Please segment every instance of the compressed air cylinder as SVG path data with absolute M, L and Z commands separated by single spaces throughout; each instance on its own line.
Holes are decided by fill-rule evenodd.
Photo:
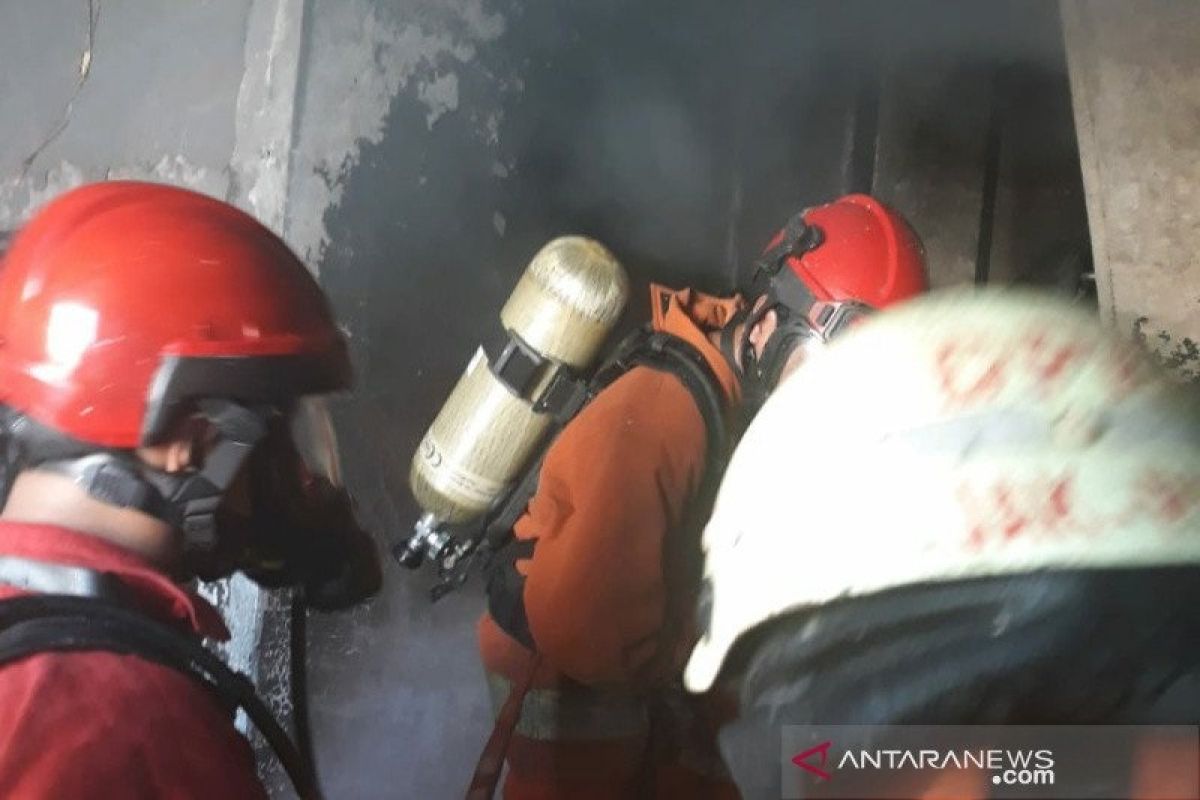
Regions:
M 410 472 L 410 487 L 421 508 L 439 522 L 456 523 L 471 520 L 487 510 L 521 473 L 551 422 L 551 415 L 534 410 L 536 401 L 559 369 L 587 370 L 624 308 L 628 294 L 628 279 L 617 259 L 598 242 L 578 235 L 553 239 L 536 254 L 501 311 L 500 320 L 508 340 L 501 357 L 480 347 L 415 451 Z M 522 369 L 507 369 L 509 362 Z

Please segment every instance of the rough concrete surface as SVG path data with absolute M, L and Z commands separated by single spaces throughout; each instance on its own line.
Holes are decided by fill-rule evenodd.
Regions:
M 898 57 L 891 64 L 884 83 L 880 113 L 880 145 L 876 162 L 874 189 L 884 199 L 905 211 L 925 244 L 931 285 L 941 287 L 975 281 L 980 214 L 983 195 L 982 171 L 991 98 L 987 75 L 967 60 L 952 55 L 933 58 Z
M 52 0 L 36 3 L 9 3 L 0 8 L 0 120 L 0 226 L 15 224 L 46 199 L 77 183 L 111 177 L 141 178 L 181 183 L 224 198 L 228 189 L 227 169 L 234 142 L 234 115 L 238 87 L 242 79 L 246 16 L 251 0 L 176 5 L 144 0 L 106 3 L 102 0 Z
M 16 227 L 38 206 L 68 188 L 96 179 L 135 178 L 186 186 L 239 204 L 285 237 L 316 268 L 325 239 L 323 221 L 364 141 L 378 141 L 393 96 L 411 82 L 413 96 L 426 106 L 430 125 L 457 107 L 455 66 L 471 60 L 477 42 L 495 39 L 504 29 L 504 19 L 485 10 L 480 1 L 388 3 L 263 0 L 169 4 L 146 0 L 49 0 L 37 3 L 6 3 L 0 12 L 0 229 Z M 289 717 L 287 598 L 268 596 L 241 578 L 203 588 L 227 615 L 234 638 L 223 650 L 233 666 L 254 675 L 277 713 Z M 274 794 L 288 794 L 280 772 L 268 759 L 265 777 Z M 498 121 L 493 117 L 478 120 L 479 137 L 494 140 Z
M 297 139 L 290 195 L 292 206 L 286 228 L 288 241 L 310 262 L 319 262 L 329 239 L 324 220 L 325 211 L 341 199 L 345 178 L 358 162 L 362 145 L 379 142 L 394 96 L 409 87 L 427 110 L 427 123 L 431 128 L 437 120 L 458 107 L 458 80 L 455 70 L 474 59 L 478 44 L 496 39 L 505 29 L 504 17 L 486 11 L 481 0 L 374 2 L 367 0 L 319 0 L 313 4 L 302 91 L 297 100 Z
M 1200 4 L 1186 0 L 1148 0 L 1141 2 L 1063 0 L 1061 4 L 1089 219 L 1099 284 L 1101 313 L 1122 332 L 1140 332 L 1184 378 L 1200 379 L 1200 257 L 1196 256 L 1200 233 L 1200 15 Z

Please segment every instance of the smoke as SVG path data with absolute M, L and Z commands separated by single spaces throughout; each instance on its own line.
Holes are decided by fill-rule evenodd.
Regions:
M 877 2 L 772 0 L 657 3 L 640 0 L 453 0 L 462 20 L 429 28 L 426 16 L 445 6 L 437 0 L 361 0 L 378 11 L 379 32 L 430 28 L 420 41 L 401 38 L 362 36 L 338 4 L 319 2 L 311 69 L 328 89 L 309 99 L 305 118 L 320 121 L 319 151 L 338 156 L 311 180 L 319 200 L 336 191 L 338 203 L 314 202 L 313 232 L 327 242 L 320 275 L 353 339 L 360 390 L 338 419 L 348 477 L 364 513 L 390 541 L 408 532 L 417 512 L 404 482 L 411 453 L 482 336 L 493 334 L 499 309 L 528 260 L 550 238 L 571 232 L 595 236 L 617 254 L 633 278 L 630 315 L 646 317 L 646 281 L 727 292 L 753 256 L 793 212 L 849 189 L 855 153 L 870 188 L 878 143 L 897 138 L 896 118 L 859 112 L 888 97 L 891 75 L 990 68 L 1013 60 L 1036 73 L 1062 74 L 1040 54 L 1057 48 L 1056 6 L 1045 2 Z M 468 620 L 480 606 L 471 590 L 429 610 L 418 583 L 403 579 L 354 623 L 314 623 L 313 685 L 320 691 L 315 728 L 336 748 L 328 752 L 330 786 L 352 795 L 400 779 L 414 796 L 440 796 L 461 789 L 444 765 L 473 758 L 489 726 Z M 941 188 L 933 168 L 974 151 L 932 147 L 961 108 L 935 94 L 920 118 L 902 95 L 892 104 L 920 151 L 900 145 L 892 182 L 874 188 L 898 196 L 901 185 Z M 997 218 L 1031 250 L 1055 228 L 1028 223 L 1052 217 L 1054 195 L 1024 192 L 997 206 Z M 935 204 L 916 193 L 907 211 L 926 239 L 946 206 L 964 223 L 956 230 L 972 255 L 979 211 Z M 1046 164 L 1072 160 L 1049 147 L 1028 175 L 1058 177 Z M 982 169 L 940 166 L 977 194 Z M 355 116 L 342 115 L 330 101 L 344 96 Z M 369 123 L 348 138 L 346 118 Z M 309 187 L 300 186 L 297 207 L 309 202 Z M 1035 127 L 1022 148 L 1040 147 Z
M 719 241 L 720 229 L 710 224 L 728 190 L 719 173 L 719 161 L 729 156 L 713 146 L 711 132 L 694 112 L 662 88 L 625 86 L 609 88 L 589 111 L 594 124 L 584 130 L 574 169 L 578 177 L 569 188 L 582 211 L 595 210 L 610 215 L 610 225 L 622 239 L 620 246 L 633 252 L 654 254 L 656 260 L 668 262 L 690 261 L 697 266 L 705 266 L 720 258 L 720 252 L 700 252 L 701 246 Z
M 717 0 L 696 0 L 685 13 L 653 4 L 613 0 L 602 3 L 569 2 L 552 9 L 531 4 L 498 45 L 519 59 L 525 92 L 507 108 L 499 142 L 511 155 L 507 236 L 533 244 L 571 228 L 600 237 L 627 263 L 636 281 L 653 279 L 721 290 L 731 289 L 765 241 L 795 211 L 854 188 L 869 190 L 876 140 L 893 134 L 870 127 L 893 77 L 912 73 L 956 75 L 986 113 L 993 71 L 1016 64 L 1036 81 L 1065 80 L 1054 6 L 1026 0 L 1005 3 L 959 2 L 730 3 Z M 900 120 L 902 147 L 943 162 L 944 171 L 959 181 L 973 182 L 983 170 L 979 161 L 987 120 L 962 122 L 962 111 L 949 103 L 924 119 Z M 1043 152 L 1028 155 L 1037 162 L 1064 162 L 1060 139 L 1048 135 Z M 964 129 L 969 146 L 946 149 L 932 144 L 953 139 Z M 876 105 L 863 113 L 863 98 Z M 866 186 L 853 172 L 866 171 Z

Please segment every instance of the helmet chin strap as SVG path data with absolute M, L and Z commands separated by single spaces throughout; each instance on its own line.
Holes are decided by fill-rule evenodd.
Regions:
M 746 314 L 740 338 L 732 330 L 739 319 L 735 317 L 722 335 L 722 349 L 728 359 L 736 352 L 740 359 L 744 392 L 750 405 L 761 405 L 778 382 L 788 359 L 797 347 L 816 334 L 806 316 L 817 301 L 801 280 L 786 268 L 788 258 L 798 258 L 822 245 L 825 240 L 824 230 L 806 223 L 804 210 L 790 218 L 776 243 L 765 251 L 755 263 L 753 286 L 763 292 L 767 300 L 759 310 Z M 750 342 L 751 331 L 772 311 L 776 313 L 776 327 L 759 356 Z
M 749 332 L 754 324 L 749 321 L 750 313 L 749 309 L 743 308 L 734 313 L 720 331 L 719 348 L 727 363 L 739 378 L 744 376 L 744 365 L 749 364 L 747 350 L 751 350 L 749 340 Z
M 811 327 L 800 317 L 792 313 L 785 305 L 774 306 L 777 316 L 776 327 L 764 346 L 762 354 L 756 361 L 755 366 L 759 382 L 764 386 L 767 392 L 773 391 L 781 378 L 784 368 L 794 351 L 816 336 Z
M 795 349 L 814 336 L 814 331 L 803 319 L 781 303 L 771 300 L 752 313 L 743 311 L 733 317 L 722 332 L 720 344 L 722 352 L 741 378 L 748 402 L 761 404 L 779 381 L 784 367 Z M 775 329 L 765 344 L 761 356 L 757 355 L 750 339 L 753 330 L 771 311 L 775 311 L 777 320 Z M 739 334 L 738 325 L 742 326 Z

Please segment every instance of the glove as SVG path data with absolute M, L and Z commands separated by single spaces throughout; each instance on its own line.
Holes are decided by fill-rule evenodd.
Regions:
M 524 599 L 525 576 L 517 570 L 516 562 L 532 557 L 536 542 L 532 540 L 523 540 L 515 538 L 495 552 L 484 569 L 487 585 L 488 607 L 489 614 L 502 630 L 531 651 L 536 651 L 527 617 Z

